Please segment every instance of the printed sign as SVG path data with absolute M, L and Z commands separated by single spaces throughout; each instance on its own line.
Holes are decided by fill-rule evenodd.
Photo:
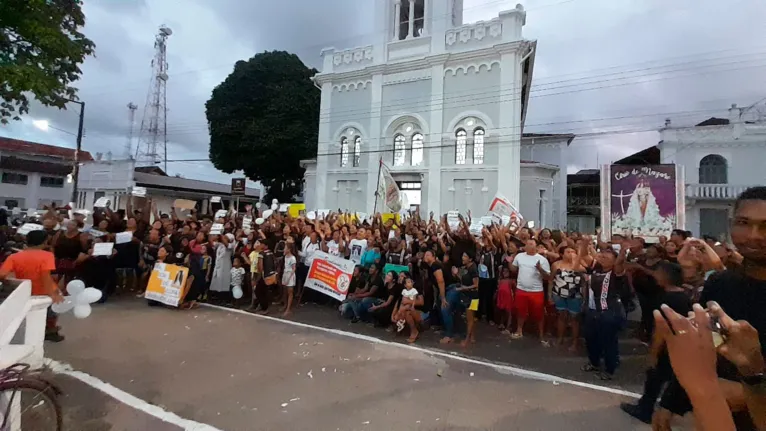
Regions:
M 459 227 L 460 223 L 459 216 L 459 211 L 448 211 L 447 214 L 447 222 L 450 228 L 450 229 L 455 230 Z
M 231 188 L 231 195 L 236 196 L 241 196 L 245 195 L 246 191 L 246 178 L 236 178 L 232 179 Z
M 514 219 L 518 225 L 523 218 L 517 208 L 506 198 L 501 193 L 496 193 L 494 198 L 489 207 L 488 211 L 489 215 L 493 217 L 497 223 L 501 222 L 504 216 L 508 216 L 510 219 Z
M 213 203 L 221 203 L 221 197 L 219 196 L 212 196 L 210 202 Z
M 224 225 L 220 223 L 215 223 L 211 226 L 210 233 L 212 235 L 219 235 L 223 233 L 224 229 Z
M 97 243 L 93 244 L 93 256 L 111 256 L 113 251 L 114 246 L 114 242 L 107 242 L 103 243 Z
M 99 208 L 109 207 L 110 205 L 110 200 L 105 197 L 101 197 L 94 202 L 94 207 Z
M 227 215 L 228 211 L 226 210 L 220 209 L 222 210 L 217 210 L 214 216 L 215 219 L 225 218 Z
M 141 197 L 145 197 L 147 193 L 147 191 L 145 187 L 140 187 L 136 186 L 138 187 L 133 187 L 131 190 L 131 194 L 134 196 Z
M 177 307 L 181 304 L 187 292 L 187 288 L 186 284 L 189 273 L 189 269 L 181 266 L 161 263 L 157 263 L 152 271 L 146 291 L 145 298 L 159 302 L 166 305 Z
M 43 226 L 39 224 L 30 223 L 26 223 L 17 229 L 17 233 L 21 235 L 27 235 L 28 233 L 33 231 L 44 230 Z
M 316 251 L 305 284 L 305 286 L 341 301 L 345 300 L 349 287 L 353 271 L 355 265 L 353 261 L 340 258 L 321 251 Z
M 610 236 L 614 234 L 641 236 L 648 242 L 658 242 L 660 236 L 669 237 L 673 229 L 683 228 L 684 187 L 678 187 L 679 181 L 676 166 L 672 164 L 638 166 L 616 165 L 607 166 L 605 174 L 602 174 L 602 217 L 609 219 L 603 225 L 607 228 L 604 234 Z

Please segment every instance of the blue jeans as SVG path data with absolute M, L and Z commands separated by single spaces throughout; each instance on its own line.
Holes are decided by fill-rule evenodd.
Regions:
M 443 335 L 450 338 L 454 337 L 454 313 L 463 311 L 463 306 L 460 293 L 456 289 L 457 285 L 451 285 L 446 288 L 445 296 L 446 294 L 447 307 L 442 306 L 441 302 L 437 305 L 440 307 L 443 327 Z
M 356 301 L 350 300 L 347 302 L 343 302 L 345 303 L 341 304 L 340 309 L 341 316 L 348 319 L 352 319 L 355 315 L 354 310 L 354 305 L 352 304 Z
M 614 374 L 619 362 L 619 343 L 618 338 L 619 332 L 623 327 L 625 322 L 624 311 L 620 310 L 608 310 L 601 312 L 594 310 L 588 310 L 585 316 L 584 335 L 589 361 L 594 367 L 599 367 L 603 356 L 605 371 L 609 374 Z
M 355 317 L 359 319 L 364 321 L 368 321 L 369 309 L 371 306 L 382 304 L 384 301 L 378 298 L 372 297 L 365 297 L 360 300 L 356 300 L 350 303 L 354 313 Z

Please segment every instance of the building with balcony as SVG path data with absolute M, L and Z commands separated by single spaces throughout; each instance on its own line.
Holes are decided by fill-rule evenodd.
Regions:
M 426 216 L 431 211 L 438 214 L 454 209 L 484 214 L 495 194 L 499 192 L 517 205 L 526 218 L 545 226 L 564 225 L 566 211 L 565 184 L 556 161 L 564 160 L 562 153 L 573 139 L 573 135 L 536 135 L 523 140 L 522 134 L 534 65 L 536 42 L 521 37 L 527 14 L 521 4 L 491 20 L 468 24 L 462 22 L 463 0 L 376 0 L 374 32 L 377 38 L 373 44 L 349 49 L 324 48 L 322 71 L 314 77 L 315 84 L 322 89 L 317 159 L 305 161 L 305 201 L 308 208 L 340 208 L 369 213 L 373 211 L 380 159 L 390 167 L 394 178 L 407 192 L 410 204 Z M 522 153 L 539 153 L 522 164 Z M 552 149 L 551 154 L 529 149 L 535 147 Z
M 686 198 L 686 228 L 696 236 L 709 235 L 719 238 L 727 236 L 733 204 L 739 194 L 749 187 L 766 184 L 766 170 L 763 166 L 763 156 L 766 152 L 766 123 L 747 110 L 732 104 L 727 118 L 712 118 L 690 127 L 675 127 L 669 119 L 660 131 L 661 140 L 658 145 L 663 163 L 673 163 L 685 166 Z
M 45 206 L 54 203 L 58 206 L 62 206 L 70 201 L 73 186 L 67 177 L 73 172 L 73 166 L 75 150 L 73 149 L 8 138 L 0 137 L 0 173 L 2 177 L 0 181 L 0 206 L 4 206 L 10 209 L 18 208 L 23 209 L 41 209 Z M 79 155 L 79 160 L 84 162 L 94 160 L 89 152 L 82 151 Z

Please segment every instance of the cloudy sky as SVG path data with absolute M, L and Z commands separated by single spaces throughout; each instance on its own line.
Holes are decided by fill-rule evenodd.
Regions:
M 766 29 L 762 21 L 766 13 L 766 1 L 750 0 L 529 0 L 523 3 L 528 12 L 524 36 L 539 42 L 526 131 L 580 134 L 573 144 L 583 148 L 567 167 L 569 171 L 596 166 L 596 153 L 600 163 L 615 160 L 657 143 L 657 132 L 630 133 L 658 127 L 669 115 L 675 124 L 693 124 L 714 115 L 722 116 L 733 102 L 745 107 L 766 96 Z M 174 32 L 168 43 L 170 70 L 167 101 L 168 111 L 169 159 L 208 158 L 208 139 L 204 105 L 214 87 L 227 76 L 235 62 L 265 50 L 285 50 L 297 53 L 306 64 L 319 68 L 321 47 L 345 48 L 361 45 L 371 37 L 375 0 L 183 0 L 91 0 L 84 3 L 87 24 L 83 32 L 97 44 L 96 57 L 85 60 L 79 95 L 86 105 L 84 149 L 94 153 L 111 151 L 116 157 L 123 156 L 128 132 L 128 102 L 139 105 L 134 129 L 139 128 L 149 87 L 154 36 L 160 23 L 169 26 Z M 0 127 L 0 135 L 63 146 L 74 146 L 74 136 L 53 130 L 42 132 L 31 125 L 33 119 L 46 119 L 57 128 L 73 132 L 77 130 L 77 105 L 64 112 L 34 105 L 25 120 Z M 513 8 L 517 1 L 489 0 L 464 0 L 464 21 L 469 22 L 495 17 L 499 11 Z M 205 162 L 173 162 L 168 165 L 169 174 L 226 182 L 228 177 Z

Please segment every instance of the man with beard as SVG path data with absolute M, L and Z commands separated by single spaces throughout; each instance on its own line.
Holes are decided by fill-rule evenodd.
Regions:
M 743 192 L 736 201 L 731 227 L 731 239 L 744 260 L 741 268 L 727 270 L 711 276 L 705 284 L 700 303 L 704 306 L 710 301 L 716 301 L 720 306 L 733 320 L 744 320 L 750 323 L 758 332 L 762 349 L 766 348 L 766 266 L 766 187 L 754 187 Z M 735 422 L 739 430 L 756 429 L 750 417 L 746 412 L 745 389 L 743 385 L 756 386 L 762 389 L 766 386 L 761 369 L 752 375 L 742 375 L 732 363 L 719 356 L 717 366 L 720 385 L 734 414 Z M 654 415 L 653 424 L 655 430 L 670 430 L 670 422 L 673 414 L 682 415 L 692 410 L 688 397 L 677 380 L 673 379 L 664 393 L 660 405 L 661 409 Z

